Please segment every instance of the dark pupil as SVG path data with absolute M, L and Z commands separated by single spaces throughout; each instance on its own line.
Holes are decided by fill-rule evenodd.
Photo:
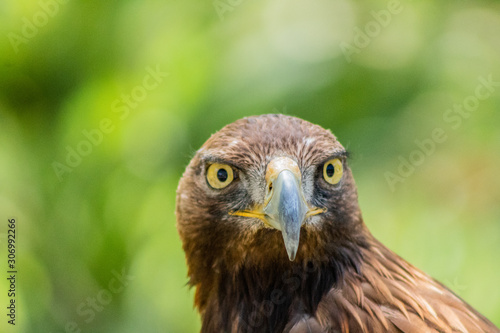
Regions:
M 227 180 L 228 176 L 227 171 L 224 169 L 219 169 L 217 172 L 217 177 L 219 181 L 224 182 Z
M 332 164 L 328 164 L 326 168 L 326 173 L 328 177 L 332 177 L 334 174 L 334 166 Z

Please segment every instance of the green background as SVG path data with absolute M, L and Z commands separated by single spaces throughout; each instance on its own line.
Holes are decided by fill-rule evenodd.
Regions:
M 193 292 L 187 288 L 185 260 L 175 225 L 174 207 L 177 182 L 194 152 L 212 133 L 240 117 L 265 113 L 284 113 L 297 116 L 331 129 L 352 153 L 351 165 L 357 182 L 366 224 L 384 244 L 449 287 L 500 326 L 500 129 L 500 86 L 494 86 L 488 97 L 451 122 L 454 105 L 473 101 L 482 77 L 500 82 L 500 7 L 497 1 L 400 1 L 397 12 L 386 16 L 392 5 L 386 1 L 314 0 L 266 1 L 163 1 L 147 0 L 109 1 L 1 0 L 0 5 L 0 303 L 0 332 L 66 332 L 67 323 L 87 332 L 198 332 L 200 319 L 192 307 Z M 18 293 L 17 327 L 7 326 L 6 234 L 9 217 L 17 218 Z M 386 180 L 387 172 L 397 174 L 402 159 L 419 162 L 393 189 Z M 415 140 L 427 141 L 438 128 L 447 136 L 422 158 Z M 121 291 L 108 292 L 117 272 L 124 272 L 133 277 Z M 168 73 L 153 89 L 147 68 Z M 79 314 L 93 297 L 99 301 L 93 317 Z M 73 167 L 67 166 L 68 150 L 84 149 L 85 156 L 73 157 Z M 95 132 L 106 118 L 112 129 L 100 137 Z M 341 48 L 348 44 L 359 48 L 347 58 Z M 95 144 L 89 144 L 84 131 L 94 133 Z M 136 96 L 127 107 L 122 94 Z M 68 167 L 56 175 L 54 162 Z M 150 89 L 142 88 L 145 78 Z

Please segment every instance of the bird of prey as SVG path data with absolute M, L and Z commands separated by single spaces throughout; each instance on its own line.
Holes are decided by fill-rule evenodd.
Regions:
M 202 332 L 295 332 L 345 332 L 500 332 L 492 323 L 443 285 L 408 263 L 375 239 L 364 224 L 357 199 L 357 191 L 348 162 L 348 153 L 331 132 L 301 119 L 284 115 L 263 115 L 240 119 L 212 135 L 196 153 L 183 174 L 177 192 L 177 227 L 182 241 L 188 267 L 189 284 L 195 287 L 195 305 L 202 317 Z

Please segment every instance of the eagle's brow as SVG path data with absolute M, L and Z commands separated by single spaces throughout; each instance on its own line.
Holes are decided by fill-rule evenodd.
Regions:
M 323 164 L 332 159 L 339 158 L 349 159 L 350 154 L 351 153 L 346 150 L 341 150 L 343 151 L 338 151 L 333 153 L 333 154 L 328 155 L 326 158 L 321 159 L 317 165 L 319 165 Z
M 241 170 L 245 168 L 241 165 L 233 161 L 229 161 L 229 160 L 223 157 L 214 155 L 208 155 L 201 158 L 201 161 L 206 164 L 211 164 L 215 163 L 226 164 Z

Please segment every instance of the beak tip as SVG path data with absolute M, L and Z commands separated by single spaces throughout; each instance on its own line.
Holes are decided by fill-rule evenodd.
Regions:
M 286 252 L 287 250 L 288 257 L 290 261 L 294 261 L 296 257 L 297 250 L 297 246 L 289 246 L 291 247 L 286 247 Z

